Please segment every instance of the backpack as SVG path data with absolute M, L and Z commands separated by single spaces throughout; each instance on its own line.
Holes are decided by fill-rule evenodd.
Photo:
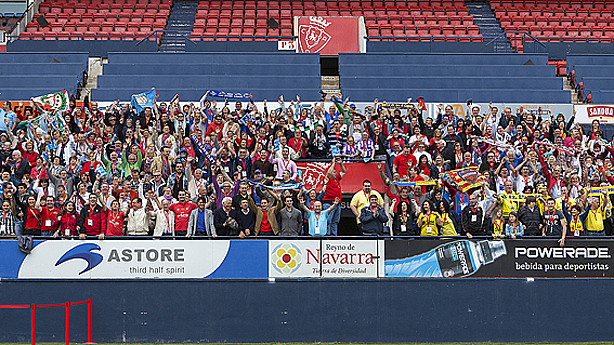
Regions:
M 17 238 L 18 242 L 18 246 L 19 250 L 25 254 L 29 254 L 31 252 L 32 248 L 33 241 L 31 236 L 18 236 Z

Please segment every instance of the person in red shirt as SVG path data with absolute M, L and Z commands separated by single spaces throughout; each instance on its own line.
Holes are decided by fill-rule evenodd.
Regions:
M 60 226 L 58 230 L 54 233 L 53 237 L 64 236 L 78 236 L 79 234 L 77 228 L 79 215 L 76 211 L 74 202 L 69 201 L 64 204 L 63 210 L 59 213 L 57 218 L 60 222 Z
M 82 209 L 79 215 L 78 225 L 79 237 L 80 239 L 84 239 L 88 236 L 96 236 L 100 239 L 104 238 L 104 234 L 106 231 L 107 222 L 106 218 L 106 214 L 100 205 L 97 204 L 98 198 L 96 194 L 92 193 L 89 197 L 89 202 Z
M 103 206 L 105 210 L 107 219 L 107 226 L 105 236 L 124 236 L 124 213 L 119 211 L 120 207 L 119 201 L 113 200 L 111 203 L 111 209 L 108 209 L 105 203 Z
M 189 201 L 187 201 L 187 191 L 181 189 L 178 193 L 178 202 L 170 206 L 170 210 L 175 213 L 175 236 L 185 236 L 187 232 L 189 217 L 190 213 L 195 209 L 199 207 L 196 204 Z
M 37 208 L 37 202 L 36 198 L 32 195 L 27 197 L 27 207 L 25 224 L 24 235 L 37 236 L 41 236 L 41 216 L 40 212 Z
M 340 182 L 346 173 L 346 169 L 341 158 L 339 157 L 334 158 L 326 174 L 324 181 L 325 187 L 325 193 L 323 199 L 323 209 L 328 210 L 335 202 L 335 200 L 340 200 L 342 193 L 340 185 Z M 326 236 L 337 236 L 338 230 L 338 224 L 340 220 L 341 212 L 341 208 L 338 203 L 337 206 L 330 210 L 328 216 L 327 231 Z M 335 168 L 336 163 L 339 163 L 340 167 L 340 172 L 337 172 Z
M 409 169 L 417 164 L 416 158 L 410 153 L 411 149 L 410 149 L 409 145 L 403 146 L 403 153 L 399 155 L 394 159 L 393 166 L 393 171 L 394 173 L 398 172 L 402 178 L 406 178 L 408 174 Z
M 23 145 L 18 145 L 18 149 L 22 152 L 23 156 L 23 157 L 30 165 L 31 166 L 36 166 L 36 160 L 38 157 L 38 153 L 34 151 L 34 144 L 32 141 L 28 141 Z M 25 150 L 24 148 L 25 145 Z
M 52 236 L 58 230 L 60 223 L 58 219 L 58 216 L 60 212 L 60 209 L 56 208 L 54 204 L 54 199 L 52 196 L 48 196 L 41 199 L 45 201 L 44 203 L 44 207 L 40 210 L 41 214 L 41 232 L 42 236 Z
M 222 116 L 218 114 L 214 117 L 214 121 L 208 125 L 205 135 L 206 136 L 211 136 L 211 137 L 215 135 L 218 136 L 218 140 L 222 138 L 223 134 L 222 135 L 222 130 L 224 125 L 222 121 Z
M 295 135 L 291 138 L 289 139 L 288 144 L 299 156 L 301 158 L 306 158 L 307 155 L 308 141 L 305 137 L 302 136 L 302 133 L 300 129 L 296 129 L 295 131 Z

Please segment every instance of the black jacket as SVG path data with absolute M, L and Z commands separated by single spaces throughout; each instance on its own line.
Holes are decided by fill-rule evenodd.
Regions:
M 232 228 L 228 226 L 223 225 L 230 215 L 231 218 L 233 210 L 231 210 L 228 215 L 223 208 L 219 208 L 213 212 L 214 218 L 214 224 L 218 236 L 234 236 L 238 235 L 238 230 Z
M 519 220 L 525 227 L 524 234 L 526 236 L 540 236 L 541 234 L 540 225 L 542 224 L 542 220 L 541 213 L 539 207 L 535 204 L 533 212 L 526 206 L 521 207 L 518 212 Z
M 486 230 L 483 224 L 483 217 L 484 213 L 482 208 L 479 205 L 473 208 L 468 204 L 463 210 L 461 215 L 462 233 L 464 235 L 470 233 L 475 236 L 478 235 L 486 235 Z

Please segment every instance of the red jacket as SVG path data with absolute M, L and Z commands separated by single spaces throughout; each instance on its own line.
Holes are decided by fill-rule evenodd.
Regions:
M 58 229 L 60 222 L 58 219 L 58 215 L 60 210 L 54 207 L 53 209 L 49 210 L 48 207 L 43 207 L 41 214 L 41 226 L 42 224 L 41 231 L 50 231 L 54 232 Z
M 41 215 L 39 211 L 34 208 L 28 207 L 27 209 L 26 216 L 25 229 L 41 229 Z
M 67 236 L 78 236 L 79 232 L 77 231 L 78 219 L 78 215 L 75 211 L 74 213 L 68 214 L 63 214 L 61 217 L 61 224 L 62 234 L 60 235 Z M 68 235 L 66 233 L 67 228 L 69 231 Z

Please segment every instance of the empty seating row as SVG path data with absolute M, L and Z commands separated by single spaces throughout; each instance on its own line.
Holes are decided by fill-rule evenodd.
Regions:
M 563 79 L 554 77 L 554 72 L 549 78 L 543 77 L 526 77 L 507 76 L 503 78 L 497 73 L 494 77 L 477 75 L 468 77 L 446 76 L 442 76 L 438 73 L 427 77 L 411 77 L 411 84 L 418 85 L 426 89 L 431 89 L 454 90 L 461 88 L 470 89 L 504 89 L 512 85 L 517 89 L 530 89 L 537 90 L 562 89 L 563 85 Z M 360 76 L 345 76 L 340 79 L 340 86 L 343 91 L 347 87 L 368 85 L 381 86 L 389 88 L 406 88 L 408 83 L 408 76 L 387 76 L 385 79 L 380 76 L 372 76 L 364 77 Z
M 563 80 L 555 76 L 555 66 L 548 65 L 548 56 L 544 54 L 390 54 L 382 53 L 352 54 L 339 54 L 340 87 L 344 97 L 349 97 L 355 101 L 369 101 L 376 97 L 398 102 L 406 98 L 422 96 L 432 101 L 463 102 L 470 98 L 480 102 L 496 101 L 501 102 L 570 102 L 570 95 L 568 91 L 563 91 Z
M 516 16 L 538 16 L 553 17 L 569 15 L 569 16 L 588 17 L 612 17 L 612 9 L 604 8 L 578 9 L 571 8 L 553 7 L 495 7 L 493 10 L 497 16 L 503 15 Z
M 44 16 L 52 26 L 55 23 L 86 22 L 91 23 L 122 22 L 130 23 L 151 22 L 158 20 L 162 20 L 168 17 L 168 12 L 157 12 L 155 13 L 146 13 L 141 16 L 137 16 L 127 13 L 117 13 L 77 14 L 67 15 L 69 14 L 38 14 L 33 17 L 36 18 L 40 15 Z
M 614 2 L 607 0 L 577 0 L 573 1 L 553 0 L 526 0 L 522 1 L 506 0 L 490 0 L 491 8 L 502 7 L 530 7 L 534 6 L 539 7 L 558 7 L 580 9 L 584 8 L 588 9 L 593 8 L 614 8 Z
M 423 64 L 430 65 L 434 64 L 441 65 L 451 64 L 458 65 L 474 65 L 478 64 L 489 65 L 523 65 L 527 64 L 538 65 L 547 65 L 548 59 L 547 54 L 474 54 L 470 53 L 464 54 L 423 54 L 401 53 L 372 53 L 364 54 L 344 53 L 339 55 L 340 69 L 342 64 L 378 64 L 387 65 L 410 64 Z
M 510 17 L 504 16 L 499 19 L 502 25 L 506 23 L 523 24 L 533 26 L 575 26 L 579 25 L 596 26 L 608 26 L 612 22 L 612 18 L 580 17 L 529 17 L 531 16 L 514 18 Z
M 43 35 L 52 38 L 59 35 L 72 35 L 77 38 L 81 35 L 94 36 L 101 32 L 107 35 L 146 35 L 155 30 L 165 29 L 171 6 L 171 0 L 156 0 L 139 2 L 131 0 L 120 0 L 103 2 L 91 0 L 93 2 L 66 1 L 68 2 L 46 1 L 42 2 L 39 7 L 40 13 L 35 16 L 32 22 L 28 23 L 26 31 L 22 33 L 21 38 L 28 39 L 32 36 L 39 36 Z M 39 16 L 44 16 L 49 24 L 46 28 L 41 27 L 37 20 Z M 43 39 L 46 37 L 38 37 L 35 39 Z
M 2 98 L 16 100 L 27 100 L 34 96 L 46 93 L 64 90 L 74 91 L 82 80 L 83 74 L 88 65 L 88 53 L 54 53 L 41 52 L 37 53 L 0 53 L 0 85 L 3 85 L 2 92 Z
M 532 3 L 517 3 L 506 1 L 491 1 L 491 8 L 495 11 L 495 16 L 500 22 L 502 27 L 507 30 L 532 31 L 532 35 L 542 37 L 556 36 L 561 37 L 578 37 L 597 38 L 610 35 L 600 28 L 614 27 L 614 20 L 611 15 L 614 8 L 614 2 L 602 2 L 597 7 L 592 1 L 589 9 L 581 6 L 574 6 L 568 1 L 556 1 L 552 4 L 548 3 L 544 6 L 544 2 Z M 519 42 L 515 41 L 511 44 L 518 46 Z M 607 7 L 610 3 L 613 7 Z
M 214 89 L 247 90 L 248 93 L 250 89 L 264 89 L 268 88 L 281 90 L 300 86 L 304 88 L 317 89 L 321 87 L 321 80 L 312 76 L 298 76 L 294 75 L 291 77 L 276 75 L 257 76 L 235 75 L 213 76 L 186 74 L 179 77 L 176 75 L 141 75 L 135 78 L 133 75 L 103 75 L 98 77 L 98 87 L 103 88 L 133 88 L 137 89 L 145 83 L 152 85 L 159 85 L 169 88 L 200 88 L 201 90 Z
M 30 62 L 26 63 L 16 62 L 9 62 L 5 63 L 0 63 L 0 76 L 13 75 L 31 75 L 35 76 L 40 75 L 68 75 L 79 76 L 84 71 L 84 65 L 81 63 L 36 63 Z
M 586 26 L 578 27 L 535 27 L 531 28 L 523 25 L 508 25 L 503 27 L 507 30 L 525 31 L 534 36 L 546 36 L 548 37 L 553 36 L 557 37 L 568 36 L 601 37 L 601 36 L 614 37 L 614 26 L 608 27 L 584 27 Z
M 170 64 L 156 63 L 143 64 L 127 63 L 111 63 L 103 66 L 103 73 L 117 75 L 157 75 L 161 73 L 164 75 L 175 75 L 179 74 L 184 75 L 189 74 L 209 76 L 232 75 L 256 75 L 260 74 L 281 75 L 310 76 L 316 75 L 320 73 L 320 66 L 316 64 L 266 64 L 262 63 L 254 64 L 199 63 Z
M 415 77 L 427 77 L 437 75 L 445 75 L 461 77 L 469 77 L 483 75 L 492 75 L 496 74 L 500 76 L 513 77 L 550 77 L 554 75 L 554 66 L 546 65 L 465 65 L 456 64 L 452 66 L 439 64 L 399 64 L 389 65 L 385 68 L 381 68 L 381 64 L 354 64 L 344 63 L 340 68 L 340 73 L 359 76 L 360 74 L 369 75 L 380 74 L 378 75 L 393 77 L 401 75 L 411 75 Z
M 299 95 L 305 99 L 319 99 L 321 84 L 319 58 L 318 54 L 228 53 L 109 53 L 108 62 L 103 68 L 103 74 L 98 77 L 98 88 L 93 91 L 92 96 L 97 100 L 129 99 L 131 94 L 137 93 L 155 86 L 161 99 L 170 98 L 177 92 L 184 99 L 198 100 L 207 89 L 250 92 L 257 98 L 277 99 L 280 92 L 286 92 L 291 99 Z
M 157 64 L 220 64 L 225 63 L 230 65 L 239 64 L 269 65 L 274 64 L 289 64 L 293 65 L 298 64 L 319 64 L 319 55 L 315 54 L 285 54 L 263 53 L 238 54 L 226 53 L 183 53 L 179 54 L 175 53 L 109 53 L 109 63 Z
M 192 36 L 207 35 L 214 35 L 219 27 L 228 27 L 236 29 L 231 34 L 250 36 L 252 33 L 251 29 L 265 28 L 269 17 L 278 20 L 280 28 L 285 30 L 281 35 L 292 34 L 292 19 L 297 16 L 364 16 L 369 37 L 423 37 L 427 39 L 431 37 L 481 37 L 479 30 L 474 24 L 473 17 L 469 15 L 467 7 L 461 1 L 441 2 L 415 1 L 411 2 L 397 1 L 382 1 L 376 2 L 365 0 L 361 1 L 337 2 L 284 1 L 280 0 L 262 1 L 237 1 L 229 2 L 204 0 L 199 2 L 198 8 L 193 29 Z M 438 25 L 465 26 L 465 30 L 442 28 L 397 28 L 393 33 L 393 27 L 385 26 L 406 23 L 416 25 Z M 263 31 L 258 32 L 254 31 L 254 35 L 265 34 L 272 35 Z
M 159 39 L 154 36 L 148 36 L 142 33 L 132 33 L 128 32 L 121 34 L 116 33 L 108 34 L 97 32 L 56 32 L 52 33 L 38 32 L 21 32 L 19 40 L 48 40 L 52 41 L 63 40 L 120 40 L 131 41 L 147 39 L 149 41 L 156 41 Z
M 286 99 L 292 99 L 299 95 L 304 99 L 319 99 L 321 96 L 318 89 L 299 88 L 301 86 L 296 84 L 294 88 L 278 89 L 280 88 L 256 89 L 243 90 L 235 89 L 232 91 L 243 92 L 250 92 L 256 100 L 268 99 L 269 100 L 277 100 L 281 94 Z M 151 85 L 143 89 L 137 90 L 133 88 L 101 88 L 93 89 L 91 95 L 92 99 L 98 101 L 110 101 L 118 99 L 130 101 L 132 95 L 136 93 L 141 92 L 151 87 Z M 159 87 L 155 87 L 158 94 L 158 100 L 170 101 L 176 94 L 180 95 L 181 99 L 198 101 L 206 91 L 201 88 L 164 88 L 164 84 Z
M 450 1 L 446 0 L 440 1 L 409 0 L 383 1 L 354 0 L 324 1 L 273 1 L 243 1 L 239 0 L 230 2 L 226 1 L 213 1 L 199 2 L 198 9 L 218 8 L 223 9 L 294 9 L 302 8 L 309 9 L 323 9 L 330 8 L 342 10 L 359 7 L 364 8 L 387 7 L 403 6 L 406 7 L 412 6 L 416 7 L 420 6 L 431 7 L 443 7 L 448 8 L 465 6 L 464 1 L 458 0 Z
M 33 53 L 10 53 L 0 54 L 0 64 L 7 63 L 24 63 L 28 64 L 35 63 L 79 63 L 86 67 L 87 67 L 88 53 L 72 52 L 61 53 L 41 52 L 35 52 Z
M 429 102 L 452 102 L 465 103 L 469 98 L 476 102 L 480 102 L 487 103 L 491 101 L 495 102 L 524 103 L 570 103 L 570 91 L 536 90 L 524 89 L 520 90 L 510 89 L 501 89 L 497 90 L 491 89 L 485 90 L 481 89 L 437 90 L 416 88 L 412 89 L 386 89 L 382 88 L 376 89 L 368 88 L 370 89 L 350 89 L 342 90 L 343 96 L 347 97 L 356 102 L 372 102 L 374 98 L 384 99 L 390 102 L 403 102 L 410 96 L 416 97 L 421 96 Z

